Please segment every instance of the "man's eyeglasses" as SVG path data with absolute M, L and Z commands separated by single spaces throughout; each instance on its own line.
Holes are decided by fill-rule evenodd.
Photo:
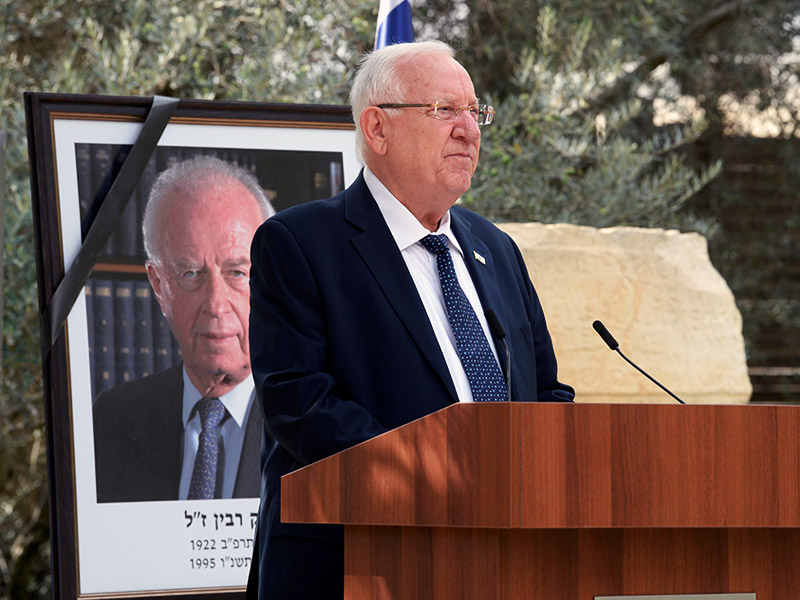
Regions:
M 476 123 L 480 126 L 488 125 L 492 123 L 495 113 L 495 109 L 491 105 L 483 104 L 474 104 L 462 107 L 457 107 L 443 101 L 438 101 L 434 103 L 410 103 L 398 104 L 390 103 L 378 104 L 377 107 L 383 109 L 418 108 L 429 108 L 434 109 L 427 114 L 435 118 L 444 121 L 449 122 L 456 121 L 462 112 L 466 110 Z

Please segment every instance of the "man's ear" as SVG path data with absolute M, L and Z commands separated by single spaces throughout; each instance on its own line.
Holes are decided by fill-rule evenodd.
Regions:
M 370 149 L 377 155 L 384 155 L 388 148 L 388 140 L 387 136 L 388 124 L 385 111 L 375 106 L 369 106 L 362 111 L 360 117 L 360 126 L 366 142 Z
M 166 315 L 164 308 L 164 304 L 162 300 L 163 292 L 163 282 L 158 269 L 149 259 L 145 264 L 147 275 L 148 278 L 157 300 L 161 308 L 162 314 Z

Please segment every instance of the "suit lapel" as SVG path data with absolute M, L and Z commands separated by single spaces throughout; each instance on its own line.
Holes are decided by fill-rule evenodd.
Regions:
M 248 497 L 258 497 L 260 488 L 260 457 L 263 422 L 260 408 L 254 397 L 251 402 L 246 421 L 243 445 L 233 492 L 233 498 Z
M 457 401 L 455 389 L 440 348 L 415 285 L 399 250 L 375 202 L 364 181 L 363 172 L 345 194 L 345 218 L 361 231 L 351 238 L 352 244 L 369 269 L 391 306 L 422 353 L 450 392 L 453 401 Z
M 165 404 L 166 414 L 153 426 L 158 430 L 153 432 L 149 439 L 162 447 L 155 455 L 157 462 L 143 474 L 144 479 L 150 482 L 157 489 L 155 497 L 166 499 L 178 499 L 183 456 L 182 452 L 183 438 L 182 409 L 183 385 L 182 362 L 164 372 L 163 393 L 157 398 L 160 403 L 162 398 L 170 398 Z M 163 473 L 161 477 L 155 476 L 155 473 Z

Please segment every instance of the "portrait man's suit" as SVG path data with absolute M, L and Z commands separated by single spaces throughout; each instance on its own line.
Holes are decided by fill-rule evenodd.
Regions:
M 182 402 L 183 386 L 182 365 L 180 364 L 159 373 L 111 388 L 100 394 L 94 402 L 93 411 L 97 496 L 97 502 L 178 500 L 183 455 L 182 450 L 183 425 L 182 420 Z M 259 407 L 254 404 L 250 409 L 246 424 L 242 452 L 232 497 L 258 497 L 260 486 L 259 459 L 263 424 Z
M 257 397 L 265 413 L 267 434 L 262 463 L 266 488 L 259 515 L 260 598 L 342 598 L 342 532 L 339 527 L 284 524 L 280 522 L 280 476 L 458 401 L 451 377 L 427 315 L 404 260 L 362 175 L 348 189 L 331 199 L 293 207 L 266 221 L 255 234 L 252 251 L 250 336 L 252 365 Z M 453 228 L 484 309 L 493 309 L 511 345 L 511 392 L 513 401 L 572 401 L 573 389 L 557 381 L 556 361 L 542 310 L 516 244 L 489 221 L 457 206 L 450 211 Z M 503 372 L 508 367 L 501 342 L 495 339 Z M 300 566 L 295 559 L 297 547 L 309 563 Z

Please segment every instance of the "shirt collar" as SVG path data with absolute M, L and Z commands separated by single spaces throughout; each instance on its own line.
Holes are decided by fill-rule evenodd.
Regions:
M 241 428 L 247 413 L 248 405 L 254 389 L 254 382 L 251 374 L 232 390 L 219 398 L 228 412 Z M 182 369 L 183 383 L 182 416 L 184 428 L 193 416 L 193 411 L 196 404 L 203 396 L 195 387 L 189 378 L 184 364 Z
M 364 166 L 364 180 L 369 190 L 373 196 L 384 219 L 391 233 L 401 252 L 418 242 L 431 232 L 423 226 L 411 212 L 398 200 L 394 196 L 369 168 Z M 447 237 L 451 245 L 463 256 L 463 252 L 452 230 L 451 225 L 450 211 L 448 210 L 440 221 L 439 226 L 435 234 L 441 234 Z

